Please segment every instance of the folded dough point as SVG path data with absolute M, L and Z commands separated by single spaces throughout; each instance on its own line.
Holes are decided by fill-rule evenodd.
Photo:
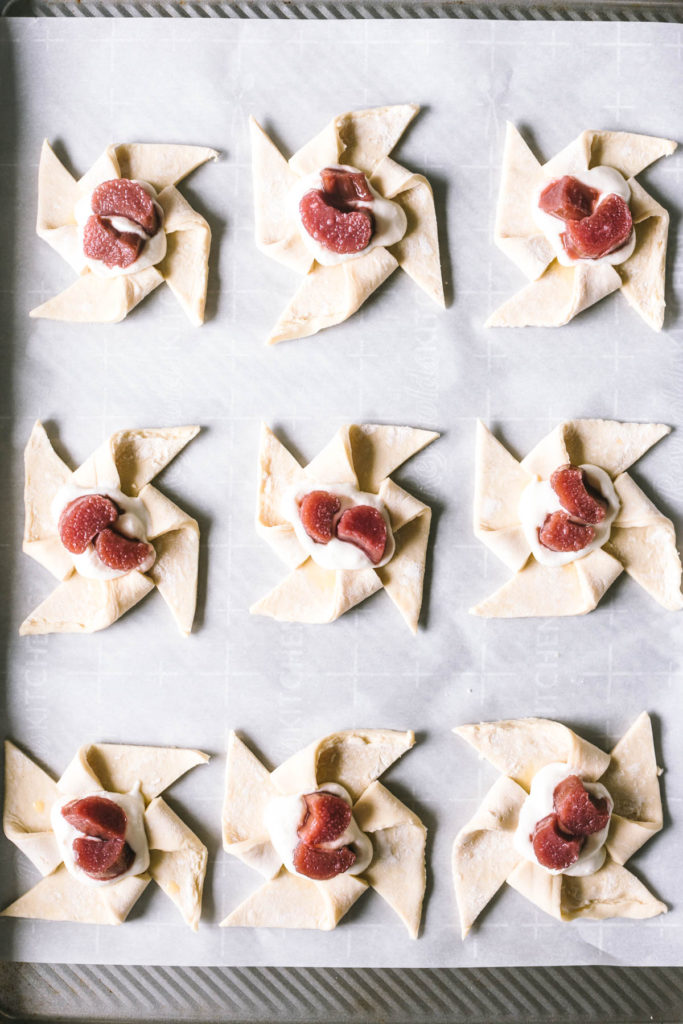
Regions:
M 92 924 L 118 925 L 122 923 L 151 880 L 148 874 L 130 877 L 109 886 L 96 888 L 83 885 L 68 872 L 62 863 L 56 870 L 1 912 L 1 916 Z
M 606 551 L 599 549 L 584 558 L 562 566 L 544 566 L 531 557 L 521 570 L 488 598 L 469 610 L 472 614 L 484 617 L 536 617 L 581 615 L 592 611 L 606 591 L 622 571 L 623 567 L 617 559 L 610 556 Z
M 355 902 L 367 889 L 366 883 L 353 876 L 343 874 L 324 882 L 318 882 L 292 874 L 283 867 L 275 878 L 267 882 L 241 904 L 221 922 L 220 927 L 255 927 L 332 930 Z
M 485 323 L 485 327 L 516 327 L 533 326 L 556 327 L 563 326 L 580 313 L 621 287 L 621 278 L 614 268 L 608 264 L 587 267 L 580 265 L 572 268 L 561 266 L 555 259 L 539 279 L 528 284 L 494 312 Z
M 504 776 L 496 781 L 485 797 L 475 814 L 456 836 L 452 852 L 452 873 L 461 926 L 461 938 L 465 938 L 479 915 L 504 883 L 521 858 L 513 844 L 513 836 L 517 826 L 519 811 L 527 795 L 526 791 L 511 779 Z
M 118 579 L 104 581 L 85 578 L 75 573 L 53 591 L 22 623 L 19 631 L 20 635 L 31 635 L 55 633 L 91 633 L 109 626 L 128 610 L 144 598 L 154 587 L 152 580 L 138 571 L 134 570 Z
M 426 880 L 425 855 L 427 829 L 419 818 L 379 782 L 375 781 L 364 792 L 354 807 L 354 816 L 360 829 L 370 836 L 374 852 L 373 859 L 368 867 L 361 876 L 389 905 L 405 924 L 411 940 L 418 937 Z
M 325 624 L 334 621 L 347 611 L 382 588 L 381 579 L 375 570 L 329 570 L 321 568 L 310 558 L 294 570 L 277 586 L 270 593 L 250 607 L 250 613 L 269 616 L 279 621 L 292 621 L 313 624 Z
M 355 313 L 366 300 L 390 275 L 400 265 L 386 248 L 378 247 L 355 259 L 331 266 L 322 266 L 316 262 L 303 280 L 290 303 L 283 312 L 268 339 L 268 344 L 311 336 L 326 328 L 339 324 Z
M 90 272 L 86 273 L 65 290 L 29 312 L 31 318 L 42 318 L 69 322 L 92 323 L 117 323 L 123 320 L 129 312 L 151 292 L 165 280 L 155 267 L 149 267 L 136 273 L 109 278 L 101 278 Z
M 198 838 L 161 797 L 156 797 L 145 811 L 145 824 L 148 834 L 150 853 L 149 873 L 170 899 L 176 904 L 183 918 L 193 931 L 197 931 L 201 912 L 203 887 L 208 859 L 208 851 Z
M 463 725 L 452 730 L 468 743 L 502 773 L 528 791 L 535 774 L 549 763 L 562 762 L 576 766 L 586 780 L 597 781 L 605 773 L 610 763 L 610 755 L 582 738 L 562 723 L 544 718 L 525 718 Z

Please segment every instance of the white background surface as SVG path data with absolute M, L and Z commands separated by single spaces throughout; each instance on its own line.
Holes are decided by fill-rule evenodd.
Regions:
M 57 776 L 81 743 L 92 740 L 199 746 L 214 756 L 166 794 L 211 850 L 202 923 L 195 936 L 153 883 L 120 929 L 0 919 L 2 954 L 21 960 L 130 963 L 415 966 L 580 963 L 681 964 L 683 952 L 680 899 L 681 791 L 683 784 L 681 618 L 661 609 L 627 577 L 619 579 L 595 613 L 575 620 L 482 621 L 466 609 L 507 579 L 508 571 L 471 537 L 474 421 L 480 415 L 520 457 L 562 417 L 599 416 L 680 424 L 683 371 L 681 352 L 680 154 L 648 170 L 640 179 L 672 212 L 669 306 L 664 334 L 653 334 L 617 293 L 561 330 L 483 331 L 485 316 L 524 281 L 491 241 L 505 119 L 513 119 L 546 159 L 587 126 L 674 135 L 681 122 L 682 29 L 675 25 L 470 22 L 310 22 L 60 19 L 0 21 L 0 64 L 4 69 L 0 176 L 4 229 L 1 263 L 3 361 L 8 393 L 2 412 L 2 567 L 6 733 Z M 644 707 L 653 714 L 667 813 L 666 827 L 629 865 L 673 910 L 654 921 L 558 924 L 510 890 L 503 890 L 462 945 L 450 879 L 450 844 L 497 775 L 448 730 L 457 723 L 534 714 L 561 719 L 595 742 L 610 746 Z M 348 726 L 415 728 L 419 743 L 384 779 L 429 825 L 428 884 L 422 937 L 415 943 L 376 893 L 363 896 L 333 934 L 217 929 L 216 924 L 260 882 L 256 875 L 220 849 L 220 811 L 227 730 L 236 727 L 272 767 L 317 736 Z M 267 349 L 262 341 L 296 286 L 297 277 L 259 254 L 253 245 L 247 114 L 253 113 L 291 153 L 342 110 L 412 100 L 424 108 L 393 155 L 408 167 L 426 173 L 435 186 L 450 307 L 444 314 L 398 271 L 350 322 L 316 337 Z M 197 422 L 205 429 L 160 479 L 162 489 L 199 519 L 202 535 L 199 608 L 194 636 L 182 641 L 160 596 L 154 593 L 104 634 L 18 639 L 19 622 L 55 585 L 48 572 L 21 554 L 23 447 L 37 416 L 75 466 L 115 428 Z M 394 422 L 439 429 L 444 437 L 398 472 L 396 479 L 434 507 L 434 519 L 422 627 L 415 639 L 381 592 L 330 627 L 307 627 L 248 617 L 247 606 L 281 580 L 285 570 L 252 530 L 259 419 L 264 418 L 301 457 L 312 458 L 342 422 Z M 27 310 L 72 282 L 72 271 L 34 233 L 37 161 L 44 136 L 80 175 L 111 141 L 175 141 L 215 146 L 222 161 L 203 168 L 180 187 L 214 231 L 207 324 L 192 329 L 168 289 L 160 288 L 120 326 L 80 326 L 28 320 Z M 634 478 L 681 529 L 683 440 L 679 429 L 636 465 Z M 0 844 L 0 901 L 5 905 L 39 880 L 36 871 L 4 838 Z

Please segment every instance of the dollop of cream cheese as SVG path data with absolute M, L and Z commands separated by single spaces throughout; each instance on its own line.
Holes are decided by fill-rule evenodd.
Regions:
M 610 819 L 606 827 L 597 833 L 587 836 L 578 859 L 574 864 L 563 870 L 548 869 L 539 863 L 534 852 L 531 838 L 536 824 L 554 811 L 553 802 L 553 794 L 557 785 L 572 774 L 581 777 L 581 771 L 564 763 L 551 763 L 538 771 L 534 776 L 529 793 L 520 810 L 518 825 L 513 839 L 514 847 L 525 859 L 534 863 L 550 874 L 564 874 L 574 876 L 585 876 L 597 872 L 604 862 L 606 854 L 604 847 L 610 826 L 613 801 L 607 789 L 601 783 L 583 783 L 587 791 L 596 798 L 608 798 L 610 809 Z
M 264 823 L 271 841 L 287 870 L 300 877 L 307 877 L 296 871 L 293 862 L 294 852 L 300 841 L 297 831 L 303 820 L 306 813 L 305 793 L 274 797 L 267 804 L 264 813 Z M 346 873 L 353 875 L 361 874 L 371 863 L 373 856 L 373 849 L 371 839 L 361 831 L 352 815 L 349 825 L 345 831 L 337 840 L 325 844 L 325 849 L 338 849 L 344 846 L 351 846 L 356 854 L 356 860 Z M 328 792 L 339 797 L 352 807 L 352 800 L 345 788 L 335 783 L 328 783 L 308 792 Z
M 85 835 L 68 822 L 61 814 L 61 809 L 78 797 L 67 796 L 55 801 L 51 808 L 50 817 L 57 844 L 65 865 L 70 874 L 80 882 L 93 887 L 99 887 L 111 885 L 131 876 L 138 875 L 146 871 L 150 863 L 149 848 L 144 822 L 145 804 L 138 784 L 129 792 L 124 794 L 102 791 L 86 795 L 103 797 L 117 804 L 124 810 L 127 820 L 125 840 L 134 852 L 135 857 L 129 869 L 112 879 L 98 880 L 91 877 L 76 864 L 73 849 L 73 840 Z
M 297 538 L 304 549 L 316 563 L 323 568 L 335 570 L 348 570 L 375 569 L 388 563 L 393 556 L 395 549 L 395 543 L 389 517 L 383 502 L 377 495 L 359 491 L 351 485 L 343 483 L 327 484 L 313 482 L 305 484 L 296 484 L 284 493 L 281 511 L 283 516 L 294 528 Z M 301 520 L 299 506 L 305 495 L 316 490 L 325 491 L 339 498 L 341 505 L 337 518 L 347 509 L 359 505 L 368 505 L 378 510 L 384 518 L 387 529 L 387 538 L 383 558 L 376 564 L 359 548 L 347 541 L 334 537 L 326 544 L 317 543 L 307 533 Z
M 626 243 L 616 250 L 596 259 L 574 259 L 570 257 L 561 240 L 561 236 L 566 230 L 565 220 L 551 215 L 540 209 L 539 204 L 540 195 L 552 181 L 569 174 L 587 186 L 600 192 L 596 208 L 611 194 L 617 195 L 630 204 L 631 191 L 627 181 L 616 169 L 606 166 L 598 166 L 581 172 L 563 171 L 559 170 L 550 178 L 545 179 L 535 191 L 532 201 L 532 214 L 536 224 L 550 243 L 560 264 L 568 267 L 583 264 L 593 265 L 606 264 L 616 265 L 625 262 L 633 253 L 636 242 L 635 230 L 632 230 L 631 235 Z
M 68 481 L 57 492 L 51 504 L 51 513 L 56 532 L 62 511 L 68 504 L 80 497 L 95 493 L 109 497 L 122 511 L 115 523 L 116 531 L 131 539 L 142 541 L 148 543 L 149 518 L 144 504 L 140 498 L 134 498 L 124 494 L 117 485 L 98 485 L 97 490 L 80 486 Z M 91 542 L 82 554 L 71 554 L 74 566 L 79 575 L 93 579 L 109 580 L 125 576 L 127 572 L 110 568 L 101 561 L 96 552 L 94 544 Z M 156 554 L 152 545 L 149 561 L 143 564 L 138 571 L 147 572 L 155 562 Z
M 354 206 L 359 209 L 367 209 L 372 212 L 374 220 L 374 232 L 368 245 L 359 253 L 336 253 L 324 247 L 306 231 L 300 215 L 299 204 L 304 194 L 311 190 L 322 190 L 321 171 L 329 167 L 354 173 L 365 173 L 350 165 L 326 164 L 323 168 L 301 178 L 290 191 L 290 207 L 291 215 L 298 225 L 302 239 L 318 263 L 325 266 L 335 265 L 368 253 L 378 246 L 387 247 L 396 243 L 404 237 L 407 229 L 407 218 L 403 209 L 398 203 L 381 196 L 368 180 L 368 186 L 373 197 L 372 201 L 355 201 Z
M 83 258 L 83 265 L 98 276 L 108 278 L 136 273 L 160 262 L 165 257 L 167 249 L 166 234 L 163 227 L 164 212 L 157 200 L 157 192 L 151 184 L 145 181 L 134 179 L 152 198 L 159 218 L 159 225 L 155 234 L 150 237 L 139 224 L 125 217 L 115 216 L 104 218 L 120 233 L 128 232 L 143 237 L 146 241 L 137 259 L 127 267 L 108 266 L 102 261 L 89 258 L 85 255 L 83 247 L 85 225 L 92 214 L 92 197 L 96 187 L 81 196 L 74 206 L 74 215 L 78 228 L 79 247 Z
M 589 483 L 607 502 L 606 516 L 602 522 L 594 525 L 595 535 L 593 541 L 585 547 L 575 552 L 560 552 L 551 550 L 540 543 L 538 533 L 548 515 L 563 508 L 558 496 L 551 486 L 550 481 L 538 479 L 531 481 L 523 491 L 519 501 L 518 512 L 525 537 L 531 548 L 534 558 L 541 564 L 552 566 L 562 566 L 583 557 L 604 545 L 609 538 L 612 524 L 620 509 L 620 502 L 609 474 L 599 467 L 589 464 L 584 464 L 579 467 L 584 470 Z

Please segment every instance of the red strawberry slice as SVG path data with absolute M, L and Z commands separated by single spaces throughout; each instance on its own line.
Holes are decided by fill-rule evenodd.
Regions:
M 124 838 L 126 833 L 127 817 L 122 807 L 117 803 L 107 798 L 96 795 L 91 795 L 83 798 L 74 800 L 62 807 L 61 812 L 66 821 L 85 835 L 89 837 L 104 839 Z
M 104 217 L 120 216 L 135 222 L 150 236 L 154 235 L 158 227 L 158 215 L 156 207 L 149 193 L 138 183 L 129 179 L 121 178 L 103 182 L 94 189 L 91 201 L 91 208 L 94 214 Z
M 565 221 L 570 221 L 580 220 L 592 214 L 595 205 L 600 195 L 598 191 L 586 185 L 576 178 L 570 175 L 566 175 L 551 182 L 540 194 L 538 205 L 542 211 L 552 216 Z
M 535 855 L 540 865 L 553 870 L 565 870 L 578 860 L 584 840 L 579 838 L 564 834 L 559 830 L 557 814 L 550 814 L 536 824 L 532 836 L 532 844 Z
M 572 259 L 597 259 L 619 249 L 629 240 L 634 225 L 628 204 L 619 196 L 610 193 L 600 204 L 592 215 L 577 221 L 567 221 L 566 229 L 561 238 L 567 252 Z
M 299 509 L 300 518 L 306 532 L 316 543 L 327 544 L 334 537 L 334 520 L 341 507 L 340 499 L 327 491 L 317 490 L 305 495 L 300 504 Z
M 323 791 L 318 791 L 304 796 L 307 808 L 303 823 L 299 826 L 297 833 L 300 839 L 308 845 L 319 845 L 337 840 L 346 830 L 351 820 L 352 810 L 349 804 L 339 796 Z
M 322 190 L 310 190 L 300 199 L 299 210 L 303 226 L 307 233 L 324 248 L 339 254 L 350 254 L 362 252 L 369 244 L 374 231 L 374 218 L 368 210 L 364 209 L 346 211 L 338 209 Z
M 387 540 L 387 526 L 384 518 L 377 508 L 366 505 L 358 505 L 344 511 L 337 524 L 337 537 L 341 540 L 351 543 L 360 548 L 368 557 L 375 566 L 381 561 L 385 551 Z
M 77 866 L 93 879 L 103 881 L 114 879 L 129 869 L 135 858 L 134 850 L 122 839 L 118 838 L 105 840 L 85 837 L 77 837 L 73 842 L 74 859 Z
M 155 551 L 151 544 L 128 538 L 107 527 L 98 534 L 95 543 L 95 549 L 98 556 L 105 565 L 115 570 L 126 572 L 136 569 L 144 571 L 150 568 L 154 561 Z
M 96 535 L 110 524 L 116 521 L 119 515 L 118 507 L 110 498 L 99 494 L 88 494 L 70 501 L 61 512 L 58 523 L 58 530 L 63 546 L 73 554 L 82 554 Z
M 553 806 L 562 830 L 574 836 L 587 836 L 600 831 L 606 827 L 610 818 L 610 804 L 606 798 L 596 798 L 589 793 L 578 776 L 571 775 L 556 786 L 553 795 Z
M 88 219 L 84 228 L 83 247 L 84 254 L 90 259 L 102 261 L 107 267 L 119 267 L 123 269 L 135 263 L 146 240 L 133 232 L 119 232 L 108 222 L 93 214 Z
M 571 515 L 585 523 L 594 524 L 599 524 L 605 519 L 607 503 L 588 483 L 585 472 L 579 467 L 568 464 L 556 469 L 550 479 L 551 486 L 557 495 L 563 508 Z
M 353 203 L 358 201 L 369 202 L 374 198 L 368 184 L 366 176 L 361 172 L 353 172 L 336 168 L 326 168 L 321 171 L 321 180 L 324 192 L 327 200 L 341 209 L 348 209 Z
M 545 521 L 538 531 L 538 537 L 541 545 L 553 551 L 566 553 L 579 551 L 588 546 L 593 540 L 595 536 L 595 530 L 593 526 L 576 522 L 565 511 L 559 510 L 546 516 Z
M 295 849 L 293 859 L 293 866 L 298 873 L 315 880 L 328 880 L 348 870 L 356 862 L 356 854 L 350 847 L 345 846 L 335 850 L 325 850 L 306 845 L 304 842 L 300 842 Z

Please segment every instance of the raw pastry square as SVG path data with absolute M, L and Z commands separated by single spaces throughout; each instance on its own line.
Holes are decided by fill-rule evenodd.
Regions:
M 53 449 L 42 423 L 36 421 L 25 451 L 25 524 L 23 550 L 62 582 L 25 620 L 19 629 L 22 635 L 53 633 L 90 633 L 107 627 L 157 587 L 183 635 L 190 634 L 195 611 L 199 549 L 199 524 L 149 482 L 199 433 L 199 426 L 117 431 L 73 472 Z M 51 503 L 62 486 L 70 482 L 97 492 L 100 488 L 117 487 L 125 494 L 142 501 L 149 521 L 148 538 L 156 550 L 156 560 L 148 573 L 133 570 L 115 579 L 90 579 L 77 573 L 73 557 L 62 544 L 52 514 Z
M 414 813 L 377 780 L 414 742 L 414 733 L 389 730 L 348 730 L 323 737 L 293 755 L 274 771 L 270 773 L 233 731 L 230 735 L 223 812 L 223 848 L 260 873 L 268 880 L 222 921 L 221 927 L 262 927 L 332 930 L 368 887 L 374 888 L 403 921 L 411 938 L 417 938 L 426 881 L 425 862 L 426 828 Z M 312 792 L 327 784 L 336 783 L 344 787 L 353 801 L 353 813 L 360 829 L 371 837 L 374 854 L 369 867 L 360 875 L 341 874 L 327 881 L 317 881 L 289 872 L 273 846 L 262 816 L 271 797 Z
M 412 103 L 350 112 L 338 116 L 287 161 L 256 121 L 251 117 L 256 244 L 262 252 L 305 277 L 268 338 L 268 344 L 306 337 L 347 320 L 398 267 L 402 267 L 422 290 L 441 306 L 445 306 L 440 263 L 437 224 L 431 187 L 426 178 L 397 164 L 389 155 L 420 108 Z M 407 215 L 408 228 L 402 240 L 386 248 L 381 245 L 333 266 L 321 266 L 302 240 L 290 194 L 300 178 L 337 163 L 361 170 L 381 197 L 397 202 Z
M 586 130 L 545 165 L 536 158 L 514 125 L 508 122 L 494 236 L 496 245 L 514 262 L 530 282 L 490 316 L 485 326 L 560 326 L 617 289 L 649 326 L 658 331 L 663 326 L 665 303 L 665 268 L 669 213 L 643 189 L 635 177 L 654 161 L 675 151 L 677 143 L 667 139 L 624 132 Z M 575 175 L 599 165 L 613 167 L 623 175 L 631 190 L 630 207 L 636 234 L 636 244 L 632 255 L 621 264 L 614 265 L 584 261 L 570 267 L 560 265 L 548 240 L 538 227 L 532 215 L 532 201 L 541 181 L 566 174 Z
M 31 311 L 31 317 L 86 323 L 113 323 L 121 321 L 148 294 L 165 281 L 169 286 L 193 325 L 199 326 L 204 322 L 211 230 L 205 219 L 192 208 L 175 186 L 193 170 L 219 155 L 215 150 L 199 146 L 137 143 L 110 145 L 80 180 L 72 177 L 45 140 L 40 158 L 37 234 L 62 256 L 80 275 L 74 284 Z M 77 202 L 99 184 L 117 178 L 146 181 L 158 191 L 157 201 L 164 213 L 162 229 L 166 235 L 166 254 L 161 262 L 130 274 L 102 278 L 83 265 L 80 237 L 74 210 Z
M 681 568 L 673 523 L 653 505 L 626 470 L 671 430 L 668 426 L 589 419 L 563 421 L 519 463 L 480 421 L 477 426 L 474 533 L 515 575 L 500 589 L 470 610 L 473 614 L 488 617 L 561 616 L 584 614 L 593 610 L 623 569 L 668 611 L 682 609 Z M 600 548 L 564 566 L 546 566 L 536 561 L 522 527 L 518 507 L 522 491 L 533 479 L 548 479 L 555 469 L 566 463 L 591 463 L 604 469 L 611 478 L 621 505 L 607 542 Z
M 91 744 L 81 747 L 57 783 L 15 745 L 5 741 L 6 768 L 3 825 L 5 835 L 28 857 L 44 878 L 2 912 L 2 916 L 83 923 L 121 925 L 151 880 L 155 881 L 178 908 L 186 924 L 197 931 L 208 855 L 207 848 L 159 795 L 190 769 L 209 760 L 208 755 L 191 749 L 102 744 Z M 149 870 L 103 886 L 87 886 L 72 876 L 64 865 L 49 817 L 53 802 L 64 797 L 80 798 L 103 790 L 113 793 L 128 793 L 138 782 L 145 805 L 144 824 L 150 851 Z
M 644 711 L 608 755 L 557 721 L 533 718 L 464 725 L 453 730 L 502 773 L 471 820 L 457 833 L 452 852 L 452 870 L 463 940 L 483 910 L 505 881 L 545 912 L 562 921 L 618 917 L 642 919 L 666 913 L 667 909 L 623 864 L 663 826 L 662 805 L 650 718 Z M 520 809 L 527 796 L 534 774 L 546 765 L 558 762 L 574 767 L 583 779 L 593 782 L 600 780 L 610 793 L 614 807 L 605 846 L 608 853 L 602 866 L 595 873 L 581 876 L 551 873 L 523 857 L 512 844 Z
M 431 509 L 394 483 L 388 475 L 409 458 L 438 438 L 438 433 L 408 427 L 367 424 L 343 426 L 313 461 L 303 468 L 264 423 L 261 433 L 256 529 L 292 571 L 277 587 L 250 608 L 252 614 L 266 615 L 282 621 L 329 623 L 383 587 L 412 631 L 416 633 L 422 599 L 427 545 L 431 518 Z M 307 480 L 322 484 L 348 483 L 362 491 L 377 494 L 388 512 L 396 544 L 394 555 L 387 564 L 376 569 L 338 570 L 320 568 L 307 554 L 282 510 L 283 498 L 292 484 Z

